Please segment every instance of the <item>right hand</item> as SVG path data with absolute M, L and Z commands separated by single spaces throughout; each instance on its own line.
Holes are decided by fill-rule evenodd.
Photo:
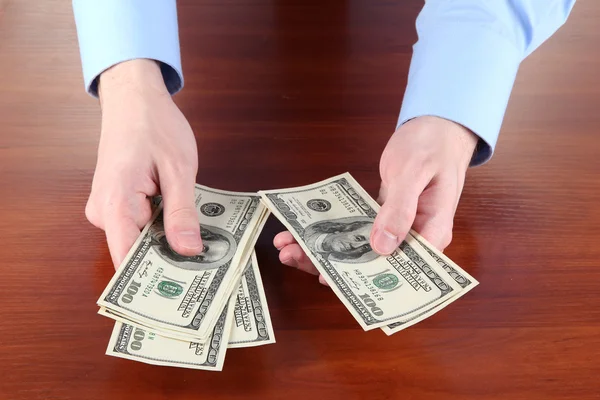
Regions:
M 196 141 L 190 125 L 173 101 L 165 86 L 158 64 L 153 60 L 139 59 L 119 64 L 104 72 L 100 78 L 99 93 L 102 110 L 102 124 L 97 163 L 90 194 L 85 211 L 87 219 L 97 227 L 105 231 L 112 261 L 117 269 L 151 217 L 150 197 L 159 194 L 163 196 L 165 233 L 170 246 L 181 255 L 192 256 L 201 253 L 202 249 L 199 221 L 194 202 L 194 187 L 198 164 Z

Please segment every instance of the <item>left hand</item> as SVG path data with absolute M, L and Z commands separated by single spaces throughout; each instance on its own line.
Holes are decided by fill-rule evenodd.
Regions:
M 389 255 L 401 244 L 411 228 L 418 232 L 442 252 L 451 242 L 454 216 L 463 187 L 466 173 L 478 139 L 471 131 L 460 125 L 451 121 L 435 117 L 418 117 L 404 124 L 392 135 L 381 157 L 380 166 L 381 184 L 378 201 L 382 205 L 372 229 L 370 240 L 373 250 L 381 255 Z M 315 267 L 290 232 L 284 231 L 275 236 L 274 245 L 280 251 L 279 258 L 282 263 L 312 274 L 319 275 Z M 321 275 L 318 280 L 323 284 L 327 284 Z

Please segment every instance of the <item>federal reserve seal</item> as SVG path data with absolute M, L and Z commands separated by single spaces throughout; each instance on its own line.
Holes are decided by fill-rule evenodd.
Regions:
M 389 291 L 395 288 L 399 284 L 399 279 L 395 275 L 391 274 L 382 274 L 375 277 L 372 282 L 377 287 L 383 290 Z
M 158 288 L 158 293 L 164 297 L 169 298 L 175 298 L 183 293 L 183 287 L 179 284 L 175 282 L 169 281 L 161 281 L 158 285 L 157 290 Z
M 209 217 L 214 217 L 219 216 L 223 214 L 225 210 L 224 206 L 218 203 L 214 203 L 210 202 L 212 203 L 206 203 L 202 205 L 200 211 L 201 209 L 202 215 L 203 214 Z
M 328 201 L 324 199 L 312 199 L 307 202 L 307 205 L 311 210 L 319 212 L 325 212 L 330 210 L 331 208 L 331 203 Z

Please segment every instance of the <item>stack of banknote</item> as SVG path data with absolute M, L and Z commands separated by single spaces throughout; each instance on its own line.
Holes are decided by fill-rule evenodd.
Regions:
M 138 239 L 98 300 L 100 314 L 116 320 L 106 354 L 152 364 L 212 370 L 222 370 L 227 348 L 253 346 L 274 343 L 275 339 L 254 249 L 255 243 L 270 213 L 256 193 L 229 192 L 196 185 L 195 202 L 200 219 L 204 250 L 199 256 L 188 257 L 179 255 L 168 245 L 163 222 L 162 204 L 158 202 L 153 217 L 141 233 Z
M 387 257 L 377 255 L 369 245 L 369 237 L 379 206 L 351 176 L 347 173 L 307 186 L 250 193 L 227 192 L 196 185 L 196 200 L 205 250 L 197 257 L 182 257 L 170 248 L 165 236 L 160 202 L 154 215 L 99 299 L 100 314 L 116 320 L 106 354 L 152 364 L 214 370 L 222 370 L 227 348 L 254 346 L 276 342 L 254 250 L 254 245 L 270 213 L 276 216 L 292 234 L 336 295 L 364 330 L 379 328 L 389 335 L 409 327 L 441 310 L 477 285 L 477 281 L 417 233 L 412 230 L 395 252 Z

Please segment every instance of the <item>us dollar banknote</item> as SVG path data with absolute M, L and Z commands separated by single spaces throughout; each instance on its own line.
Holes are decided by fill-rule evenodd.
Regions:
M 256 255 L 253 251 L 252 257 L 243 275 L 237 290 L 232 295 L 234 298 L 234 304 L 233 321 L 231 335 L 229 341 L 229 348 L 250 347 L 275 343 L 275 337 L 265 293 L 257 261 Z
M 431 316 L 467 293 L 480 283 L 473 277 L 440 251 L 438 251 L 435 247 L 419 234 L 412 229 L 410 234 L 429 254 L 452 278 L 462 289 L 458 294 L 444 302 L 424 311 L 419 314 L 407 319 L 401 320 L 387 326 L 381 328 L 387 335 L 391 335 L 407 328 Z
M 275 337 L 264 289 L 255 252 L 248 263 L 237 288 L 232 294 L 233 300 L 233 311 L 230 315 L 232 325 L 228 346 L 230 348 L 251 347 L 275 343 Z M 131 320 L 126 317 L 108 309 L 101 307 L 97 313 L 127 325 L 154 333 L 153 328 Z M 169 337 L 175 339 L 188 342 L 186 336 L 175 332 L 170 332 Z
M 154 328 L 138 321 L 131 320 L 126 316 L 122 315 L 117 312 L 108 309 L 104 307 L 100 307 L 98 314 L 109 318 L 121 323 L 134 326 L 141 329 L 150 331 L 154 333 L 159 332 L 161 336 L 179 340 L 189 342 L 189 336 L 175 331 L 169 331 L 167 337 L 164 331 L 158 331 Z
M 166 336 L 203 341 L 209 336 L 235 288 L 248 261 L 259 232 L 257 227 L 262 226 L 268 213 L 256 193 L 243 193 L 224 191 L 196 185 L 195 192 L 195 203 L 200 220 L 200 226 L 204 249 L 200 255 L 191 257 L 182 256 L 171 249 L 166 238 L 161 204 L 159 204 L 152 219 L 146 226 L 98 300 L 98 305 L 141 325 L 149 327 Z
M 448 300 L 461 291 L 461 287 L 423 248 L 415 238 L 409 235 L 397 251 L 386 257 L 380 256 L 374 252 L 369 243 L 370 234 L 379 206 L 350 175 L 346 173 L 314 184 L 293 188 L 259 192 L 264 202 L 271 211 L 290 231 L 334 292 L 362 327 L 367 331 L 411 318 Z
M 233 319 L 233 302 L 230 302 L 222 312 L 209 338 L 204 342 L 193 342 L 178 340 L 160 335 L 152 330 L 117 321 L 115 325 L 106 351 L 106 355 L 133 360 L 139 362 L 156 365 L 206 370 L 222 371 Z

